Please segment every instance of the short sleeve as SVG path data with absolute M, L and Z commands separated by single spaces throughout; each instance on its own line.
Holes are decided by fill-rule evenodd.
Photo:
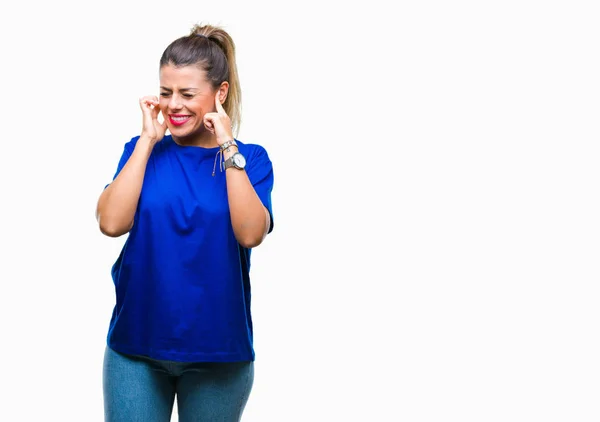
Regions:
M 273 167 L 266 150 L 260 146 L 256 146 L 254 153 L 247 160 L 246 171 L 250 181 L 262 203 L 267 209 L 270 215 L 270 227 L 268 233 L 272 231 L 274 226 L 274 222 L 272 209 L 271 196 L 274 182 Z
M 132 154 L 139 136 L 135 137 L 126 143 L 124 147 L 124 150 L 119 161 L 117 168 L 112 180 L 114 181 L 122 169 L 125 165 Z M 109 185 L 108 183 L 105 187 L 105 190 Z

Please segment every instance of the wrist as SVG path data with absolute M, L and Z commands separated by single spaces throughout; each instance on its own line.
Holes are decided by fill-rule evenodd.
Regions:
M 228 170 L 226 169 L 233 168 L 239 170 L 244 170 L 246 163 L 245 157 L 241 153 L 234 151 L 227 155 L 224 153 L 223 169 Z
M 158 141 L 155 140 L 150 136 L 146 134 L 142 133 L 139 138 L 137 142 L 137 144 L 140 144 L 152 146 Z
M 237 147 L 233 146 L 235 147 L 228 148 L 227 150 L 223 151 L 223 160 L 227 160 L 228 159 L 232 156 L 238 151 Z
M 136 143 L 136 146 L 139 146 L 144 149 L 152 150 L 152 149 L 156 143 L 156 141 L 153 141 L 151 137 L 144 135 L 141 135 Z
M 232 139 L 220 145 L 221 150 L 224 159 L 227 159 L 240 150 L 234 139 L 232 137 Z
M 225 132 L 225 135 L 221 134 L 216 134 L 217 142 L 219 145 L 220 146 L 226 144 L 227 142 L 234 141 L 235 143 L 235 138 L 232 133 L 228 132 Z

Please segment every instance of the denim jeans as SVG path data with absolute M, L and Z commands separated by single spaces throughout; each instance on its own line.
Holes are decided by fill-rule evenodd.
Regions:
M 103 382 L 105 422 L 170 422 L 175 397 L 177 397 L 177 407 L 180 422 L 204 421 L 211 422 L 236 422 L 240 420 L 252 388 L 254 377 L 254 363 L 249 361 L 225 363 L 209 362 L 200 362 L 188 363 L 158 360 L 140 356 L 124 355 L 106 347 L 103 366 Z

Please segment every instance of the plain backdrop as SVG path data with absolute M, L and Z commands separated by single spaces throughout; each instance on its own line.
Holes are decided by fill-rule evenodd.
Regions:
M 221 24 L 235 39 L 243 97 L 243 120 L 239 140 L 264 145 L 274 164 L 273 206 L 276 230 L 253 252 L 252 279 L 257 374 L 243 422 L 344 421 L 468 422 L 600 421 L 599 270 L 600 237 L 598 188 L 600 77 L 598 9 L 593 1 L 482 1 L 319 2 L 59 2 L 13 2 L 0 10 L 2 147 L 0 151 L 1 369 L 0 421 L 102 421 L 101 369 L 105 340 L 115 296 L 109 270 L 125 240 L 101 236 L 94 217 L 96 199 L 113 175 L 125 143 L 141 130 L 140 96 L 158 93 L 158 59 L 167 45 L 197 23 Z

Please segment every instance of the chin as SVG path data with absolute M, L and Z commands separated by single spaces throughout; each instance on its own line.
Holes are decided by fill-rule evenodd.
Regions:
M 179 137 L 185 137 L 191 134 L 193 131 L 191 130 L 178 127 L 169 127 L 169 132 L 173 135 Z
M 196 128 L 188 129 L 178 128 L 176 127 L 172 129 L 169 129 L 169 132 L 174 136 L 183 140 L 187 140 L 192 139 L 198 136 L 200 131 Z

